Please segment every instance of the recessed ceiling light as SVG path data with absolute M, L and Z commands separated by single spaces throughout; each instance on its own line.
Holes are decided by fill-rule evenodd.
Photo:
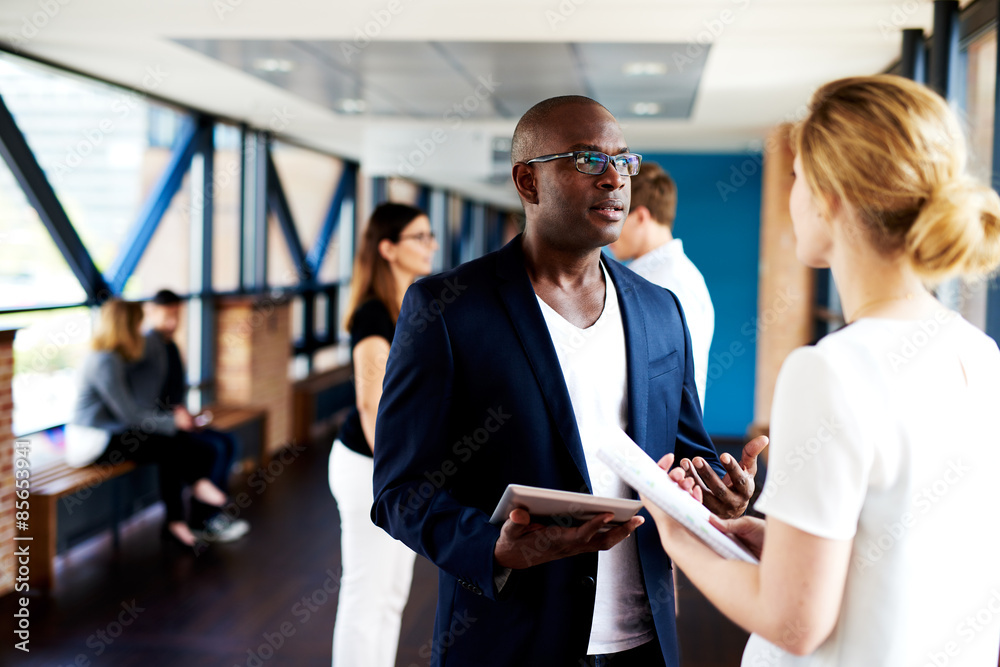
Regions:
M 638 61 L 628 63 L 623 66 L 623 71 L 626 76 L 645 76 L 664 75 L 668 72 L 667 64 L 662 62 Z
M 653 102 L 636 102 L 631 105 L 632 112 L 636 115 L 655 115 L 659 113 L 661 109 L 660 104 Z
M 253 69 L 266 72 L 291 72 L 295 67 L 295 63 L 289 59 L 271 58 L 259 58 L 253 61 Z
M 350 98 L 346 98 L 339 101 L 338 108 L 342 113 L 353 114 L 363 113 L 367 108 L 367 104 L 364 99 Z

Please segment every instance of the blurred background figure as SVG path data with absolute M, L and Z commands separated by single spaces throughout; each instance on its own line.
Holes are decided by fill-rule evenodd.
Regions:
M 143 357 L 128 368 L 128 378 L 133 386 L 143 391 L 136 395 L 142 407 L 161 409 L 173 413 L 178 428 L 188 434 L 190 438 L 214 451 L 214 463 L 208 479 L 226 494 L 229 489 L 229 480 L 238 446 L 230 434 L 204 427 L 212 420 L 209 412 L 193 417 L 186 407 L 187 385 L 184 362 L 174 338 L 180 322 L 181 298 L 171 290 L 158 291 L 147 305 L 147 312 L 150 328 L 146 333 Z M 226 542 L 238 539 L 249 531 L 249 523 L 242 519 L 231 519 L 210 505 L 206 505 L 194 497 L 191 501 L 190 523 L 196 535 L 203 540 Z
M 677 200 L 677 187 L 672 178 L 657 163 L 643 162 L 638 174 L 631 178 L 631 207 L 618 240 L 609 246 L 616 258 L 623 261 L 631 260 L 627 267 L 650 282 L 673 291 L 680 302 L 691 336 L 696 384 L 702 409 L 704 409 L 709 352 L 714 331 L 715 317 L 712 301 L 702 274 L 685 254 L 681 239 L 674 237 L 672 231 L 676 214 Z
M 185 546 L 194 547 L 196 538 L 185 521 L 182 493 L 185 482 L 191 485 L 194 499 L 217 510 L 227 502 L 226 495 L 208 478 L 215 464 L 215 451 L 190 437 L 181 427 L 182 418 L 177 413 L 141 404 L 136 395 L 146 395 L 153 389 L 140 384 L 138 393 L 128 377 L 128 365 L 142 359 L 145 341 L 139 329 L 144 315 L 139 303 L 111 299 L 101 307 L 99 321 L 95 327 L 91 353 L 85 358 L 80 371 L 78 398 L 71 423 L 67 426 L 66 449 L 67 464 L 78 467 L 105 462 L 115 465 L 127 461 L 157 464 L 160 492 L 166 507 L 165 535 Z
M 338 505 L 341 521 L 341 541 L 343 572 L 333 639 L 333 664 L 337 667 L 392 667 L 395 662 L 402 613 L 410 592 L 415 553 L 373 524 L 370 515 L 373 499 L 373 448 L 375 424 L 390 347 L 405 291 L 416 278 L 429 274 L 438 245 L 425 212 L 405 204 L 387 203 L 375 208 L 363 236 L 354 267 L 346 328 L 350 332 L 355 381 L 356 405 L 347 418 L 331 452 L 329 464 L 330 487 Z

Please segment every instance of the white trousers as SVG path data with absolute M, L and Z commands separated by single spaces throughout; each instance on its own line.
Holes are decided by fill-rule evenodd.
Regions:
M 373 503 L 373 460 L 349 449 L 338 438 L 333 445 L 329 463 L 329 483 L 340 512 L 341 530 L 342 573 L 333 638 L 333 667 L 394 667 L 398 644 L 402 614 L 409 595 L 416 553 L 373 524 L 369 514 Z

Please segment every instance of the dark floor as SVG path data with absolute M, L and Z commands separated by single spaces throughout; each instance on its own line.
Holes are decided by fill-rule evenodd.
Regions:
M 336 601 L 323 587 L 339 577 L 338 515 L 327 485 L 327 452 L 317 446 L 304 451 L 266 484 L 245 489 L 252 503 L 241 514 L 253 524 L 251 533 L 237 543 L 214 546 L 199 558 L 160 545 L 158 515 L 133 523 L 123 535 L 120 557 L 114 558 L 109 539 L 98 538 L 62 559 L 58 587 L 50 598 L 32 596 L 29 606 L 31 622 L 30 654 L 15 650 L 8 630 L 0 647 L 0 665 L 51 667 L 87 666 L 142 667 L 305 667 L 329 665 Z M 678 620 L 684 667 L 738 665 L 747 635 L 718 614 L 683 578 L 679 590 L 682 611 Z M 436 571 L 426 560 L 418 559 L 410 601 L 405 612 L 397 667 L 413 667 L 428 664 L 419 652 L 431 635 L 436 588 Z M 14 596 L 0 597 L 0 617 L 12 619 Z

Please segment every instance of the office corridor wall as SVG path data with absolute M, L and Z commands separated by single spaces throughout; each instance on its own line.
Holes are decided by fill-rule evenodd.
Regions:
M 673 177 L 678 187 L 678 203 L 674 234 L 683 241 L 685 251 L 704 276 L 715 308 L 715 331 L 710 353 L 705 406 L 705 423 L 710 435 L 742 438 L 753 419 L 756 343 L 757 294 L 762 172 L 762 154 L 758 152 L 726 154 L 668 154 L 646 153 L 639 148 L 645 162 L 657 162 Z

